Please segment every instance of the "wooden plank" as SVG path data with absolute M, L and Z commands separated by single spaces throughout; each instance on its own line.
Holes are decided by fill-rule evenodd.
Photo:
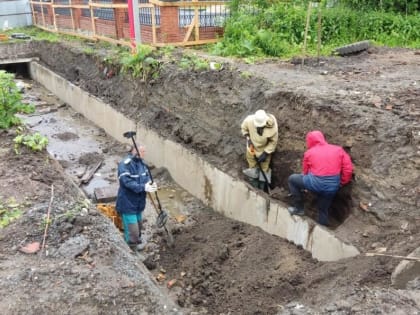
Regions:
M 393 255 L 389 254 L 375 253 L 365 253 L 365 256 L 371 257 L 374 256 L 380 256 L 394 258 L 401 259 L 405 260 L 416 261 L 420 262 L 420 257 L 407 256 Z
M 92 28 L 93 36 L 97 35 L 96 34 L 96 26 L 94 14 L 93 9 L 92 5 L 91 7 L 92 2 L 93 1 L 89 0 L 90 12 L 91 14 L 90 15 Z
M 42 18 L 43 26 L 45 26 L 45 19 L 43 7 L 43 2 L 41 2 L 41 12 Z
M 53 4 L 55 5 L 51 5 L 55 8 L 65 8 L 82 9 L 89 9 L 89 5 L 75 4 Z
M 149 3 L 159 6 L 176 6 L 181 7 L 202 6 L 206 6 L 221 5 L 228 6 L 229 2 L 225 1 L 207 1 L 191 2 L 185 1 L 169 2 L 165 2 L 157 0 L 149 0 Z
M 89 5 L 90 7 L 103 8 L 114 8 L 112 9 L 119 8 L 123 8 L 127 9 L 128 7 L 128 5 L 126 4 L 113 4 L 95 3 L 90 3 Z
M 96 172 L 100 167 L 102 165 L 103 161 L 101 160 L 87 171 L 83 177 L 81 178 L 80 183 L 81 184 L 85 184 L 89 183 L 89 182 L 92 178 Z
M 95 35 L 94 38 L 105 41 L 115 44 L 124 46 L 131 47 L 131 45 L 130 43 L 126 41 L 113 39 L 108 37 L 97 35 Z
M 73 13 L 73 8 L 71 6 L 70 10 L 71 19 L 72 23 L 72 30 L 75 31 L 75 23 Z M 70 7 L 72 3 L 72 0 L 69 0 L 69 1 Z
M 56 17 L 54 5 L 54 0 L 52 0 L 52 7 L 53 21 L 54 29 L 57 31 L 58 30 L 56 21 Z
M 36 24 L 36 17 L 34 8 L 32 0 L 30 3 L 31 7 L 32 19 L 34 24 Z
M 194 17 L 191 22 L 191 23 L 188 27 L 188 29 L 185 35 L 183 42 L 187 42 L 191 35 L 192 31 L 194 28 L 196 23 L 197 15 L 194 15 Z
M 118 187 L 119 186 L 108 186 L 104 187 L 94 188 L 94 194 L 96 201 L 97 202 L 102 203 L 106 203 L 115 201 L 117 199 Z
M 209 39 L 194 41 L 180 42 L 162 43 L 157 43 L 152 46 L 154 46 L 158 47 L 175 46 L 182 46 L 199 45 L 203 45 L 211 43 L 215 43 L 221 40 L 220 38 L 218 39 Z
M 196 16 L 195 23 L 195 40 L 199 40 L 199 28 L 200 24 L 199 17 L 199 11 L 198 7 L 195 7 L 194 12 L 195 18 Z M 198 0 L 193 0 L 193 2 L 198 2 Z

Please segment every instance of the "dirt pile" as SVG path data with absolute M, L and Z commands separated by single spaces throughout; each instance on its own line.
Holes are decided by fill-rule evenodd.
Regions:
M 97 314 L 105 312 L 109 314 L 132 314 L 139 309 L 138 305 L 142 305 L 141 309 L 148 314 L 177 313 L 175 305 L 160 291 L 149 277 L 147 271 L 135 255 L 131 254 L 129 249 L 112 223 L 98 212 L 81 191 L 67 176 L 59 164 L 44 153 L 34 153 L 24 149 L 18 157 L 13 150 L 13 134 L 2 131 L 0 139 L 1 204 L 2 214 L 6 209 L 21 212 L 21 216 L 10 224 L 0 230 L 0 293 L 2 297 L 0 305 L 3 314 Z M 49 227 L 45 240 L 46 247 L 34 254 L 25 254 L 20 251 L 22 247 L 35 242 L 43 242 L 45 228 L 48 222 Z M 51 213 L 47 221 L 48 208 Z
M 242 119 L 259 108 L 264 108 L 278 117 L 280 139 L 273 165 L 274 185 L 286 189 L 286 177 L 300 169 L 300 160 L 304 150 L 304 134 L 311 129 L 322 129 L 330 142 L 345 146 L 352 156 L 356 168 L 354 183 L 339 193 L 331 212 L 337 221 L 336 234 L 354 244 L 362 251 L 383 247 L 393 254 L 407 255 L 420 244 L 419 175 L 419 60 L 414 51 L 379 48 L 348 58 L 322 58 L 319 63 L 311 59 L 304 67 L 284 62 L 263 62 L 251 65 L 218 58 L 224 64 L 223 71 L 193 71 L 180 69 L 175 61 L 167 62 L 160 78 L 148 83 L 117 75 L 110 78 L 103 75 L 103 59 L 82 53 L 81 49 L 63 44 L 33 43 L 8 49 L 21 56 L 36 54 L 42 63 L 74 83 L 167 137 L 184 145 L 229 174 L 242 178 L 244 144 L 238 128 Z M 325 313 L 340 314 L 393 313 L 416 314 L 420 313 L 418 288 L 414 281 L 406 291 L 390 289 L 390 275 L 399 261 L 385 257 L 358 257 L 333 263 L 319 263 L 295 246 L 250 226 L 228 220 L 198 204 L 188 224 L 174 229 L 176 248 L 167 248 L 163 242 L 160 249 L 147 254 L 154 276 L 164 268 L 167 279 L 177 279 L 176 285 L 167 292 L 185 313 L 232 314 L 308 314 Z M 77 312 L 131 313 L 140 309 L 149 314 L 161 314 L 176 307 L 168 302 L 166 310 L 161 299 L 166 297 L 154 289 L 142 271 L 142 264 L 130 254 L 115 228 L 87 205 L 52 160 L 47 165 L 43 156 L 28 154 L 17 160 L 11 149 L 1 149 L 2 196 L 21 196 L 21 204 L 27 198 L 32 204 L 21 219 L 1 231 L 2 264 L 4 276 L 0 287 L 3 296 L 2 307 L 13 313 L 24 313 L 33 302 L 30 292 L 36 292 L 37 310 L 50 314 L 59 311 L 59 301 L 77 307 Z M 55 188 L 54 208 L 59 219 L 49 237 L 49 256 L 44 259 L 33 256 L 26 256 L 16 251 L 21 244 L 41 238 L 43 217 L 51 195 L 51 183 Z M 10 148 L 12 135 L 4 135 L 2 148 Z M 315 215 L 313 203 L 308 201 L 308 213 Z M 55 290 L 57 285 L 63 285 L 58 294 Z M 11 266 L 21 266 L 15 272 Z

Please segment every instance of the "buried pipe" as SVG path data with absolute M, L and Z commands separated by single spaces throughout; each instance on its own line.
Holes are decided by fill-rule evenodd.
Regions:
M 313 257 L 322 261 L 332 261 L 355 256 L 360 254 L 359 250 L 354 246 L 340 239 L 329 230 L 323 227 L 316 225 L 312 228 L 313 222 L 305 218 L 293 217 L 288 213 L 286 205 L 279 201 L 263 196 L 239 179 L 231 177 L 181 145 L 160 136 L 154 131 L 137 124 L 112 107 L 93 96 L 36 62 L 31 62 L 30 67 L 31 77 L 42 84 L 53 93 L 99 127 L 104 129 L 109 135 L 122 142 L 128 142 L 122 135 L 127 129 L 133 130 L 142 135 L 142 142 L 149 148 L 148 153 L 149 158 L 158 167 L 165 167 L 177 183 L 191 194 L 204 202 L 208 206 L 230 218 L 256 226 L 269 233 L 282 237 L 311 252 Z M 190 174 L 194 174 L 193 181 Z

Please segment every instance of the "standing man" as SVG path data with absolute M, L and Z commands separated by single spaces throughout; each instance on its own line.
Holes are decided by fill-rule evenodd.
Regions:
M 156 183 L 152 183 L 149 174 L 149 170 L 146 164 L 142 160 L 145 154 L 145 147 L 138 144 L 139 153 L 133 145 L 129 153 L 118 165 L 118 176 L 120 184 L 117 197 L 116 206 L 117 211 L 122 217 L 125 240 L 133 250 L 142 250 L 145 245 L 141 238 L 142 222 L 142 214 L 145 208 L 146 202 L 146 197 L 147 193 L 151 193 L 156 191 L 157 187 Z
M 303 163 L 303 174 L 293 174 L 289 176 L 288 181 L 289 188 L 293 199 L 294 206 L 288 208 L 290 214 L 295 215 L 304 215 L 304 206 L 302 190 L 308 190 L 314 192 L 317 196 L 317 206 L 319 213 L 318 223 L 322 225 L 328 226 L 329 222 L 329 208 L 336 194 L 340 187 L 350 182 L 352 178 L 353 167 L 350 156 L 346 153 L 342 147 L 327 143 L 321 131 L 312 131 L 307 134 L 306 139 L 307 150 L 304 154 Z
M 257 110 L 255 114 L 247 116 L 241 124 L 241 129 L 242 135 L 246 137 L 247 143 L 246 157 L 249 168 L 244 170 L 243 173 L 250 178 L 251 182 L 263 183 L 263 186 L 271 183 L 271 172 L 270 165 L 272 154 L 276 148 L 278 140 L 278 127 L 276 119 L 273 114 L 268 114 L 263 110 Z M 265 173 L 268 183 L 265 183 L 264 174 L 260 173 L 260 169 Z

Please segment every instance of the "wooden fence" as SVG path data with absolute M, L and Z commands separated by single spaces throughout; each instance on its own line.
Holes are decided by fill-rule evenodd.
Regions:
M 193 0 L 185 1 L 134 0 L 139 2 L 139 15 L 140 27 L 134 31 L 140 33 L 141 43 L 156 46 L 172 45 L 177 46 L 198 45 L 216 42 L 223 34 L 223 23 L 229 16 L 228 0 L 222 1 Z M 133 47 L 133 35 L 130 31 L 129 6 L 126 0 L 39 0 L 30 2 L 32 12 L 33 24 L 45 30 L 78 36 L 91 39 L 99 39 Z

